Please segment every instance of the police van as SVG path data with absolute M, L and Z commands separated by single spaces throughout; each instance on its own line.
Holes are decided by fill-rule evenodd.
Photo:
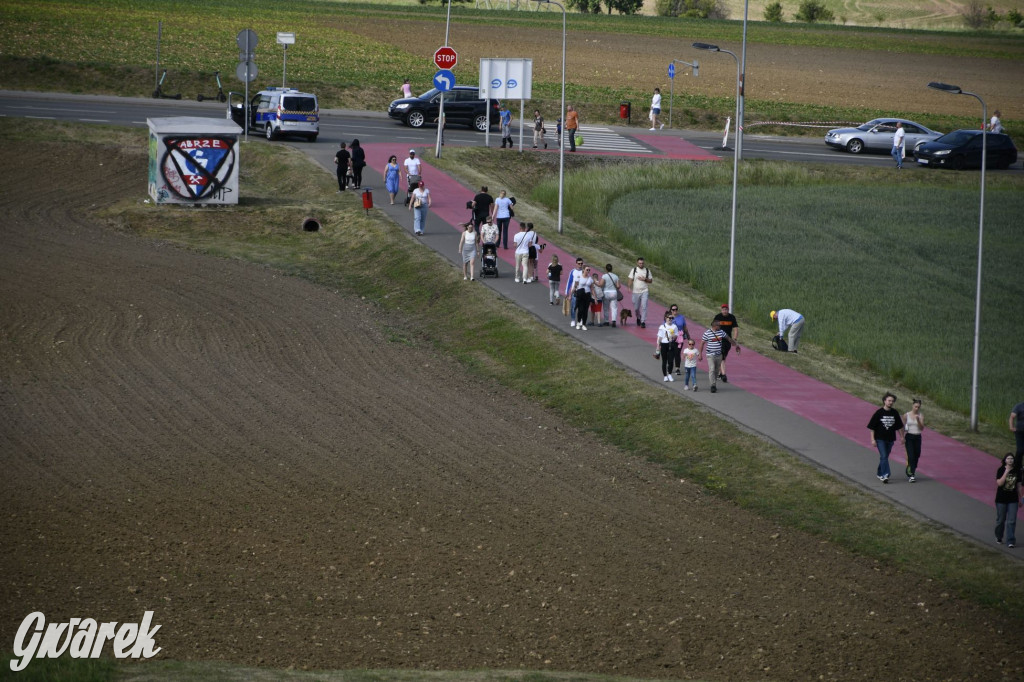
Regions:
M 310 142 L 315 142 L 319 132 L 319 115 L 318 100 L 315 94 L 301 92 L 292 88 L 269 87 L 259 92 L 251 99 L 249 107 L 249 129 L 257 131 L 262 130 L 269 141 L 288 135 L 305 136 Z M 242 103 L 233 103 L 229 96 L 228 116 L 239 125 L 243 126 L 244 116 Z

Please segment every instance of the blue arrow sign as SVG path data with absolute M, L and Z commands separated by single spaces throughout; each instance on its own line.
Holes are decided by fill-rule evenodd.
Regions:
M 675 73 L 675 68 L 674 63 L 670 63 L 668 67 L 668 76 L 670 79 L 674 79 Z
M 454 74 L 451 70 L 445 69 L 437 71 L 433 78 L 433 82 L 435 87 L 442 92 L 447 92 L 452 90 L 456 83 Z

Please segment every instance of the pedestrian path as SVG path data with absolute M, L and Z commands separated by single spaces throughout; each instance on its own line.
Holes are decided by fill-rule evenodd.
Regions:
M 879 404 L 870 403 L 818 381 L 745 347 L 740 354 L 731 354 L 728 363 L 729 384 L 720 384 L 716 395 L 707 391 L 707 372 L 702 362 L 697 374 L 704 391 L 683 393 L 681 382 L 661 382 L 660 362 L 652 359 L 657 327 L 666 307 L 662 302 L 650 301 L 646 330 L 632 324 L 624 328 L 592 327 L 586 332 L 571 330 L 559 306 L 548 305 L 545 268 L 540 268 L 538 283 L 524 285 L 513 282 L 513 250 L 499 250 L 501 277 L 471 284 L 493 288 L 542 320 L 619 363 L 653 379 L 660 388 L 678 393 L 681 398 L 696 401 L 844 479 L 985 545 L 1024 561 L 1024 550 L 1011 550 L 994 544 L 994 482 L 998 459 L 926 428 L 916 483 L 910 484 L 902 474 L 906 454 L 897 446 L 892 455 L 893 483 L 882 486 L 875 476 L 878 454 L 870 444 L 870 433 L 865 425 Z M 422 241 L 461 268 L 457 246 L 461 230 L 459 225 L 469 218 L 465 206 L 479 188 L 467 188 L 424 159 L 423 176 L 433 200 Z M 650 135 L 650 144 L 659 144 L 659 156 L 682 156 L 696 149 L 703 158 L 710 155 L 679 138 Z M 397 144 L 366 144 L 365 148 L 370 169 L 382 169 L 390 155 L 406 156 Z M 412 214 L 401 204 L 387 205 L 387 194 L 379 190 L 377 206 L 412 233 Z M 548 243 L 544 259 L 555 253 L 563 264 L 573 263 L 575 256 L 564 252 L 553 240 L 558 236 L 538 223 L 541 241 Z M 688 320 L 691 335 L 698 339 L 705 327 Z M 320 164 L 332 170 L 332 157 L 321 151 Z M 382 187 L 381 177 L 367 170 L 364 177 Z M 907 411 L 910 396 L 902 396 L 896 408 Z M 620 306 L 631 308 L 628 293 Z M 495 197 L 501 187 L 490 187 Z M 625 272 L 618 272 L 625 287 Z M 514 220 L 510 232 L 519 231 Z

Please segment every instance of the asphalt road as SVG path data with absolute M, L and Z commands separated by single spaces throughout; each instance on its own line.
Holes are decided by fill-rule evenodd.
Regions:
M 0 91 L 0 117 L 68 121 L 136 127 L 146 127 L 146 119 L 153 117 L 190 116 L 225 118 L 227 105 L 214 101 L 199 102 L 188 100 L 155 99 L 13 91 Z M 434 146 L 437 128 L 412 129 L 388 118 L 385 112 L 342 110 L 321 110 L 321 135 L 315 145 L 325 145 L 333 149 L 342 140 L 357 138 L 364 144 L 377 142 L 408 143 L 410 147 Z M 801 138 L 747 134 L 743 140 L 743 157 L 750 158 L 816 163 L 835 163 L 872 166 L 889 166 L 892 162 L 888 154 L 868 154 L 854 155 L 830 149 L 823 142 L 824 130 L 820 136 Z M 584 126 L 582 133 L 593 133 L 588 139 L 587 150 L 596 150 L 591 140 L 600 139 L 604 145 L 600 151 L 636 154 L 655 151 L 632 136 L 649 133 L 644 126 Z M 731 158 L 732 151 L 719 151 L 723 133 L 667 128 L 657 134 L 678 135 L 693 144 L 723 158 Z M 485 136 L 477 131 L 451 126 L 445 132 L 447 145 L 485 145 Z M 500 139 L 494 129 L 490 136 L 490 146 L 497 146 Z M 524 148 L 530 147 L 530 132 L 524 131 Z M 937 172 L 930 169 L 918 168 L 911 163 L 906 165 L 918 172 Z M 1022 172 L 1019 162 L 1010 172 Z M 735 144 L 731 135 L 728 144 Z

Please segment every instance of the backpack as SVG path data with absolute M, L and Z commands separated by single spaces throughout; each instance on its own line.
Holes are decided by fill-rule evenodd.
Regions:
M 778 334 L 773 337 L 772 342 L 772 347 L 777 350 L 783 352 L 788 352 L 788 344 L 785 339 L 780 335 Z

